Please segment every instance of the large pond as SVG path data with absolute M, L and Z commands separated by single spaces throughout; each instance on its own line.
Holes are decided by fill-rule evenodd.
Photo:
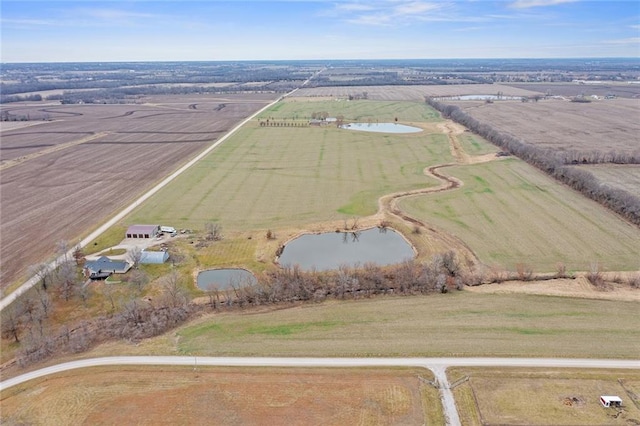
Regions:
M 198 288 L 204 291 L 208 291 L 213 289 L 224 290 L 236 287 L 251 285 L 255 285 L 257 281 L 256 277 L 249 271 L 242 269 L 214 269 L 200 272 L 197 278 L 197 284 Z
M 365 131 L 370 132 L 393 133 L 415 133 L 423 131 L 421 128 L 414 127 L 396 123 L 348 123 L 341 127 L 349 130 Z
M 295 239 L 286 245 L 279 259 L 279 263 L 283 266 L 299 265 L 301 269 L 307 271 L 315 269 L 319 271 L 337 269 L 342 265 L 353 266 L 363 265 L 365 263 L 374 263 L 382 266 L 399 263 L 414 258 L 414 251 L 410 244 L 398 233 L 390 229 L 383 229 L 373 228 L 368 230 L 354 233 L 336 232 L 317 234 L 307 234 Z

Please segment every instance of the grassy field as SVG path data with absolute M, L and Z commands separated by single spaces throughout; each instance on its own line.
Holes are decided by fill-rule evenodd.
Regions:
M 493 425 L 497 424 L 526 425 L 534 424 L 539 425 L 627 425 L 640 423 L 640 408 L 637 394 L 640 381 L 640 371 L 606 370 L 516 369 L 501 369 L 455 368 L 448 371 L 450 379 L 469 377 L 468 381 L 464 382 L 455 388 L 454 392 L 463 425 Z M 603 408 L 599 401 L 600 395 L 619 395 L 623 401 L 623 409 Z
M 582 169 L 587 170 L 595 175 L 600 180 L 604 182 L 611 187 L 624 190 L 640 198 L 640 165 L 618 165 L 608 164 L 606 165 L 602 165 L 580 166 Z
M 205 222 L 216 222 L 231 231 L 278 228 L 376 213 L 378 198 L 387 193 L 436 185 L 436 181 L 424 176 L 423 170 L 426 166 L 449 161 L 451 157 L 446 137 L 427 131 L 415 134 L 395 135 L 357 132 L 331 127 L 322 128 L 302 127 L 260 127 L 256 121 L 246 126 L 229 140 L 147 202 L 126 219 L 126 223 L 165 223 L 177 227 L 202 229 Z M 334 105 L 345 105 L 344 115 L 352 114 L 364 116 L 375 114 L 385 120 L 396 114 L 411 121 L 433 116 L 433 111 L 423 104 L 340 102 L 282 102 L 264 114 L 270 117 L 290 117 L 296 114 L 305 115 L 313 111 L 323 111 Z
M 173 339 L 160 339 L 168 352 L 205 355 L 321 356 L 538 356 L 618 358 L 635 357 L 640 353 L 640 318 L 637 314 L 637 302 L 617 302 L 530 295 L 490 295 L 456 292 L 445 295 L 420 296 L 403 298 L 396 297 L 306 305 L 273 311 L 217 314 L 197 321 L 179 330 L 177 348 Z M 611 327 L 611 318 L 615 318 L 616 327 Z
M 589 270 L 591 262 L 597 262 L 610 270 L 638 270 L 640 266 L 638 255 L 640 244 L 640 229 L 620 220 L 617 216 L 598 204 L 563 186 L 520 160 L 509 159 L 480 164 L 447 168 L 443 171 L 464 181 L 464 186 L 454 191 L 426 195 L 403 200 L 400 205 L 410 214 L 456 235 L 467 243 L 485 263 L 513 268 L 519 263 L 530 265 L 536 271 L 554 271 L 557 262 L 563 262 L 571 270 Z
M 131 424 L 146 425 L 169 424 L 211 424 L 230 425 L 283 424 L 296 425 L 319 424 L 327 425 L 442 424 L 442 413 L 437 390 L 420 382 L 419 376 L 431 381 L 433 377 L 429 371 L 421 369 L 332 369 L 206 368 L 136 367 L 86 369 L 57 375 L 37 382 L 18 386 L 2 393 L 2 424 Z

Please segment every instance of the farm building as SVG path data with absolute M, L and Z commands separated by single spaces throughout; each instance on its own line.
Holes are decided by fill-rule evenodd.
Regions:
M 622 405 L 622 399 L 617 396 L 611 396 L 603 395 L 600 397 L 600 401 L 604 408 L 605 407 L 621 407 Z
M 142 251 L 139 263 L 142 264 L 161 264 L 167 261 L 169 257 L 168 252 L 164 251 Z
M 113 273 L 118 273 L 122 274 L 127 272 L 132 267 L 127 261 L 115 261 L 105 256 L 103 256 L 93 261 L 87 261 L 84 266 L 85 277 L 86 276 L 93 279 L 105 278 Z
M 126 234 L 126 238 L 152 238 L 156 236 L 160 231 L 160 225 L 132 225 L 127 228 Z

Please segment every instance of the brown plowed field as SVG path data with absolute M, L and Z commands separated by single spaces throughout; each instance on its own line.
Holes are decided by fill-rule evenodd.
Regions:
M 603 97 L 608 95 L 612 95 L 623 98 L 640 98 L 640 84 L 631 84 L 624 82 L 615 83 L 613 82 L 598 84 L 557 83 L 504 83 L 511 87 L 540 92 L 554 96 L 577 96 L 582 95 L 589 96 L 593 95 Z
M 25 276 L 28 266 L 45 260 L 52 255 L 56 241 L 65 240 L 74 243 L 129 203 L 155 183 L 202 150 L 238 122 L 274 99 L 276 95 L 245 95 L 218 97 L 210 96 L 156 99 L 154 104 L 126 105 L 21 106 L 8 109 L 23 112 L 45 109 L 53 121 L 33 127 L 2 132 L 1 157 L 4 161 L 0 178 L 0 238 L 0 258 L 1 262 L 0 287 L 4 288 Z M 196 102 L 196 109 L 188 108 Z
M 578 103 L 561 100 L 551 99 L 537 102 L 499 101 L 490 104 L 476 101 L 446 101 L 448 103 L 457 105 L 473 117 L 484 123 L 489 124 L 499 131 L 507 133 L 528 143 L 558 151 L 573 150 L 586 151 L 595 150 L 605 152 L 613 150 L 627 153 L 637 151 L 640 147 L 640 100 L 629 99 L 600 100 L 587 103 Z

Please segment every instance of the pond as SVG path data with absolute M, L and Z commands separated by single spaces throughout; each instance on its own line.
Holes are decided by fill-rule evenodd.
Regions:
M 250 272 L 243 269 L 215 269 L 199 272 L 197 279 L 197 284 L 198 288 L 204 291 L 210 291 L 214 285 L 219 290 L 224 290 L 232 288 L 232 285 L 237 287 L 257 284 L 257 278 Z
M 421 128 L 395 123 L 350 123 L 342 126 L 342 128 L 350 130 L 362 131 L 371 132 L 394 133 L 415 133 L 423 131 Z
M 319 271 L 337 269 L 342 265 L 353 266 L 361 265 L 365 263 L 374 263 L 381 266 L 399 263 L 414 258 L 414 252 L 412 246 L 398 233 L 391 229 L 383 229 L 373 228 L 367 230 L 347 233 L 343 232 L 334 232 L 318 234 L 307 234 L 293 240 L 286 245 L 279 259 L 280 265 L 285 266 L 299 265 L 301 269 L 306 271 L 315 270 Z

